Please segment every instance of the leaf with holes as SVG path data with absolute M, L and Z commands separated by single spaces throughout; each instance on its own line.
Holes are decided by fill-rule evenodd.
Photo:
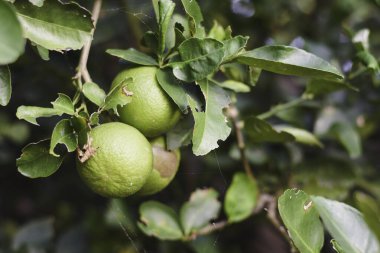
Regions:
M 124 80 L 119 84 L 114 86 L 105 98 L 105 101 L 103 107 L 102 105 L 102 110 L 110 110 L 112 109 L 115 113 L 118 116 L 117 107 L 122 107 L 131 102 L 133 94 L 128 91 L 128 85 L 134 80 L 131 78 L 129 78 Z
M 59 144 L 64 144 L 66 147 L 68 152 L 72 152 L 75 151 L 78 145 L 78 139 L 76 135 L 69 119 L 64 119 L 57 123 L 57 124 L 54 129 L 51 137 L 49 154 L 59 157 L 54 151 L 55 147 Z

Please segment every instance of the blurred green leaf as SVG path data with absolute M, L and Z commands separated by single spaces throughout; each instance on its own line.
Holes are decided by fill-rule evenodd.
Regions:
M 341 122 L 343 123 L 337 123 L 332 126 L 331 131 L 336 135 L 338 139 L 346 149 L 348 152 L 351 158 L 358 158 L 362 153 L 362 146 L 360 137 L 357 130 L 350 124 L 345 123 Z
M 320 79 L 311 79 L 307 84 L 305 92 L 306 95 L 319 96 L 323 95 L 337 91 L 344 89 L 350 89 L 348 90 L 358 91 L 358 89 L 357 88 L 352 86 L 348 83 L 344 82 L 340 82 L 328 80 Z
M 59 144 L 64 144 L 66 147 L 68 152 L 72 152 L 75 151 L 78 145 L 78 139 L 76 135 L 69 119 L 64 119 L 57 123 L 57 124 L 54 129 L 51 137 L 49 153 L 54 156 L 59 157 L 54 151 L 55 147 Z
M 0 66 L 0 105 L 5 106 L 9 103 L 11 96 L 12 91 L 11 82 L 11 74 L 8 66 Z
M 59 97 L 53 102 L 52 103 L 54 109 L 61 114 L 63 114 L 74 115 L 75 113 L 74 106 L 72 101 L 71 98 L 64 94 L 60 93 L 59 92 Z
M 289 126 L 281 125 L 277 125 L 272 127 L 278 132 L 285 132 L 290 134 L 295 137 L 295 141 L 304 144 L 313 146 L 317 146 L 321 148 L 323 147 L 323 144 L 318 140 L 316 136 L 306 130 Z
M 210 30 L 207 36 L 209 38 L 211 38 L 219 41 L 223 41 L 226 37 L 226 33 L 224 27 L 221 25 L 215 20 L 214 21 L 213 27 Z
M 49 142 L 45 140 L 37 143 L 32 143 L 23 148 L 21 156 L 17 159 L 16 164 L 20 173 L 25 176 L 30 178 L 34 178 L 47 177 L 51 175 L 57 171 L 61 165 L 63 161 L 64 157 L 55 157 L 49 153 Z
M 38 7 L 42 7 L 45 1 L 46 0 L 29 0 L 29 2 L 30 2 L 36 6 Z
M 36 120 L 37 118 L 42 117 L 49 117 L 58 115 L 58 116 L 62 115 L 62 113 L 52 108 L 47 108 L 31 106 L 19 106 L 16 113 L 17 118 L 21 120 L 25 120 L 35 125 L 39 125 Z
M 36 46 L 38 53 L 43 60 L 46 61 L 50 60 L 49 51 L 49 50 L 37 44 L 36 45 Z
M 173 72 L 175 76 L 179 79 L 187 82 L 191 82 L 201 80 L 205 78 L 212 73 L 217 70 L 224 56 L 224 47 L 223 43 L 213 39 L 209 38 L 202 39 L 194 38 L 190 38 L 182 43 L 179 47 L 178 50 L 181 58 L 181 62 L 171 63 L 174 67 Z
M 23 54 L 25 45 L 25 40 L 23 37 L 23 31 L 12 5 L 4 1 L 0 1 L 0 36 L 1 40 L 0 49 L 0 65 L 4 65 L 12 63 L 16 61 L 21 54 Z
M 121 227 L 119 226 L 125 227 L 129 233 L 131 233 L 134 237 L 137 233 L 136 221 L 132 214 L 132 211 L 129 205 L 128 205 L 121 199 L 111 199 L 109 202 L 107 210 L 105 213 L 105 217 L 107 224 L 108 224 L 118 229 Z
M 203 38 L 205 37 L 205 30 L 202 24 L 203 20 L 203 16 L 200 8 L 196 0 L 181 0 L 182 3 L 186 13 L 191 18 L 190 29 L 194 37 Z
M 204 112 L 197 111 L 196 106 L 196 102 L 189 96 L 188 96 L 195 123 L 192 140 L 193 146 L 192 150 L 195 155 L 204 155 L 218 147 L 218 141 L 220 140 L 224 141 L 230 134 L 231 130 L 227 123 L 225 115 L 223 113 L 223 109 L 228 106 L 230 100 L 226 92 L 211 81 L 207 80 L 204 80 L 198 83 L 206 100 L 206 107 Z
M 179 123 L 166 134 L 167 148 L 170 150 L 174 150 L 183 146 L 188 146 L 191 142 L 194 125 L 194 120 L 192 116 L 188 115 L 183 119 L 179 121 Z
M 86 82 L 83 86 L 83 91 L 84 96 L 99 107 L 103 105 L 105 101 L 106 95 L 103 89 L 100 88 L 96 83 L 90 82 Z
M 361 192 L 355 192 L 354 197 L 355 203 L 358 208 L 363 214 L 365 220 L 367 224 L 375 234 L 376 235 L 378 240 L 380 241 L 380 206 L 379 202 L 375 199 Z
M 256 207 L 259 191 L 256 181 L 245 174 L 241 172 L 237 172 L 234 176 L 231 184 L 227 190 L 224 205 L 224 209 L 227 215 L 229 223 L 239 222 L 247 218 L 252 215 L 255 207 Z
M 93 26 L 90 12 L 75 3 L 64 4 L 57 0 L 53 0 L 49 1 L 46 1 L 42 7 L 38 7 L 24 1 L 16 1 L 14 4 L 17 10 L 17 14 L 24 31 L 24 36 L 33 42 L 44 47 L 46 49 L 59 51 L 66 50 L 76 50 L 81 48 L 87 42 L 92 39 L 92 32 Z
M 249 118 L 245 120 L 244 127 L 245 130 L 250 138 L 252 142 L 282 142 L 293 141 L 295 140 L 294 136 L 286 132 L 277 132 L 270 124 L 263 120 L 261 120 L 255 117 L 249 117 Z
M 223 82 L 217 82 L 218 86 L 231 90 L 238 93 L 245 93 L 250 92 L 250 87 L 243 83 L 238 81 L 232 80 L 227 80 Z
M 297 48 L 286 46 L 265 46 L 253 50 L 242 53 L 237 59 L 241 63 L 279 74 L 291 75 L 335 80 L 344 78 L 340 71 L 324 60 L 312 54 Z
M 189 201 L 184 204 L 181 209 L 180 214 L 180 219 L 183 230 L 185 235 L 190 235 L 208 225 L 210 221 L 217 218 L 220 210 L 221 205 L 219 201 L 217 200 L 218 194 L 214 189 L 204 189 L 200 190 L 197 190 L 191 194 Z
M 133 94 L 128 91 L 128 85 L 134 80 L 131 78 L 127 78 L 129 79 L 124 80 L 119 84 L 115 85 L 107 95 L 105 99 L 104 103 L 102 107 L 102 110 L 110 110 L 112 109 L 115 113 L 118 116 L 117 107 L 122 107 L 126 105 L 132 101 L 132 98 Z
M 147 235 L 156 237 L 162 240 L 179 240 L 183 237 L 183 233 L 180 226 L 178 222 L 178 218 L 175 212 L 169 207 L 165 205 L 155 201 L 149 201 L 143 203 L 140 207 L 140 221 L 138 224 L 139 228 Z
M 187 98 L 186 93 L 182 86 L 182 82 L 175 78 L 174 74 L 169 69 L 165 70 L 159 69 L 156 74 L 157 80 L 160 85 L 165 91 L 173 100 L 178 106 L 182 112 L 186 114 L 188 111 L 188 106 L 189 106 Z
M 175 3 L 173 1 L 169 0 L 160 0 L 158 1 L 159 19 L 159 52 L 161 55 L 165 52 L 166 44 L 167 33 L 173 13 L 175 7 Z
M 329 242 L 331 243 L 334 250 L 338 253 L 345 253 L 339 244 L 335 239 L 333 239 Z
M 278 209 L 281 217 L 289 233 L 291 238 L 298 250 L 302 253 L 319 253 L 321 250 L 324 243 L 324 230 L 317 211 L 308 194 L 300 190 L 294 189 L 288 189 L 282 194 L 278 200 Z
M 116 49 L 110 49 L 106 50 L 106 53 L 118 57 L 127 61 L 141 65 L 150 66 L 158 66 L 158 62 L 153 58 L 152 57 L 133 48 L 130 48 L 126 50 Z
M 370 30 L 366 28 L 360 30 L 352 37 L 352 41 L 359 51 L 360 50 L 369 50 L 369 40 Z
M 331 200 L 317 196 L 312 196 L 312 200 L 315 205 L 326 228 L 330 234 L 340 245 L 344 252 L 357 253 L 376 253 L 380 252 L 380 246 L 375 236 L 365 222 L 361 213 L 352 207 L 341 202 Z
M 236 57 L 237 57 L 238 53 L 242 51 L 245 47 L 248 41 L 249 37 L 239 35 L 230 39 L 223 41 L 224 47 L 224 55 L 223 62 L 225 62 L 230 61 Z

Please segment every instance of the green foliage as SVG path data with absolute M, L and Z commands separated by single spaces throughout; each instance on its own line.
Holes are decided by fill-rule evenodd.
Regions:
M 118 57 L 129 62 L 130 62 L 141 65 L 148 66 L 158 66 L 158 62 L 153 58 L 152 57 L 133 48 L 131 48 L 126 50 L 112 49 L 108 49 L 106 52 L 111 55 L 114 56 Z
M 11 82 L 11 75 L 8 66 L 0 66 L 0 105 L 4 106 L 8 104 L 11 96 L 12 91 Z

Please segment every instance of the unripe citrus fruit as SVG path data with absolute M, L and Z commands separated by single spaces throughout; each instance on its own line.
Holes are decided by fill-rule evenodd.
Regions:
M 172 181 L 178 170 L 180 159 L 180 153 L 179 149 L 172 151 L 166 150 L 166 145 L 164 137 L 159 137 L 152 141 L 151 141 L 153 152 L 153 169 L 151 173 L 143 187 L 139 191 L 137 194 L 142 195 L 149 195 L 154 194 L 162 190 L 167 187 L 170 182 Z
M 133 82 L 127 86 L 128 91 L 133 93 L 131 102 L 118 110 L 122 122 L 134 126 L 146 136 L 149 137 L 156 137 L 170 130 L 178 121 L 181 114 L 179 109 L 172 100 L 159 85 L 156 77 L 157 67 L 138 67 L 123 71 L 117 75 L 112 84 L 112 86 L 119 84 L 124 80 L 128 78 L 133 78 Z
M 95 192 L 106 197 L 125 197 L 134 194 L 144 185 L 152 170 L 153 162 L 153 157 L 152 148 L 150 144 L 143 134 L 133 127 L 120 122 L 114 122 L 101 125 L 93 129 L 90 133 L 88 143 L 90 147 L 85 147 L 84 154 L 82 154 L 82 158 L 89 155 L 88 159 L 80 161 L 80 158 L 77 159 L 77 168 L 81 177 L 88 186 Z

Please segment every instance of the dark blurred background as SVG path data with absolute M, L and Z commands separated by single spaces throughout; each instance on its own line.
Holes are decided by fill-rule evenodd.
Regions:
M 28 44 L 26 52 L 11 68 L 14 89 L 10 105 L 0 108 L 0 253 L 13 252 L 55 252 L 59 253 L 102 252 L 128 253 L 137 252 L 229 252 L 289 252 L 288 244 L 267 220 L 264 212 L 248 220 L 192 242 L 163 242 L 144 236 L 136 226 L 139 204 L 148 199 L 159 200 L 177 209 L 196 188 L 214 187 L 222 198 L 234 172 L 242 169 L 233 135 L 216 150 L 204 157 L 195 157 L 189 148 L 183 148 L 180 170 L 171 185 L 159 194 L 141 199 L 133 197 L 121 200 L 110 200 L 94 194 L 81 182 L 76 171 L 73 157 L 67 157 L 59 171 L 48 178 L 31 180 L 17 172 L 16 161 L 25 145 L 49 137 L 58 118 L 41 119 L 39 128 L 18 120 L 15 116 L 17 107 L 21 105 L 50 106 L 60 92 L 72 96 L 75 91 L 71 83 L 79 57 L 80 52 L 50 53 L 50 61 L 42 61 L 34 47 Z M 351 160 L 342 146 L 333 139 L 324 138 L 325 150 L 291 144 L 283 145 L 248 145 L 248 157 L 253 166 L 262 190 L 275 193 L 292 186 L 306 188 L 309 193 L 317 193 L 331 198 L 353 202 L 352 192 L 359 188 L 375 197 L 380 195 L 379 176 L 380 167 L 379 116 L 380 89 L 373 87 L 373 81 L 370 75 L 363 74 L 352 80 L 352 85 L 357 86 L 362 92 L 341 91 L 319 99 L 308 106 L 285 112 L 273 120 L 277 123 L 287 122 L 313 131 L 317 127 L 315 122 L 326 120 L 322 114 L 328 110 L 338 111 L 354 123 L 362 138 L 363 154 L 359 159 Z M 204 25 L 210 30 L 215 19 L 224 26 L 230 25 L 235 35 L 240 34 L 250 36 L 248 49 L 252 49 L 267 44 L 279 44 L 290 45 L 305 49 L 331 62 L 346 73 L 350 72 L 355 58 L 355 49 L 342 26 L 346 26 L 355 31 L 365 28 L 371 30 L 370 39 L 371 51 L 378 56 L 380 51 L 380 2 L 376 0 L 207 0 L 199 0 L 205 19 Z M 141 48 L 139 42 L 145 30 L 155 30 L 155 20 L 151 2 L 147 0 L 109 0 L 104 1 L 89 60 L 88 68 L 94 81 L 107 90 L 114 76 L 129 65 L 104 53 L 107 48 Z M 264 112 L 273 105 L 291 100 L 302 94 L 306 83 L 305 79 L 263 73 L 257 85 L 251 92 L 237 96 L 237 105 L 243 117 Z M 18 247 L 25 240 L 34 241 L 26 247 Z M 91 1 L 78 1 L 85 6 L 91 9 Z M 184 13 L 179 2 L 175 12 Z M 326 246 L 323 252 L 333 252 Z

